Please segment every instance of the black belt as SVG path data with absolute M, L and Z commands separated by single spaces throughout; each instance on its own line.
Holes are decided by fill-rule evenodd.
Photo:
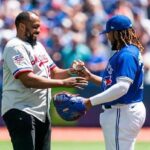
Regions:
M 113 107 L 110 105 L 103 105 L 104 109 L 111 109 Z
M 118 105 L 102 105 L 102 108 L 105 109 L 120 108 L 124 106 L 129 106 L 131 104 L 120 104 L 120 106 Z M 134 107 L 134 104 L 134 103 L 130 103 L 133 104 L 133 106 L 130 107 Z

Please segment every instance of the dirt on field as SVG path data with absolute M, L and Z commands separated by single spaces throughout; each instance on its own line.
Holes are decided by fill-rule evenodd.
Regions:
M 55 141 L 104 141 L 102 131 L 100 128 L 91 128 L 75 127 L 53 127 L 52 130 L 52 140 Z M 139 141 L 146 141 L 150 142 L 150 128 L 143 128 L 140 132 L 137 139 Z M 6 128 L 0 128 L 0 140 L 10 140 L 10 138 L 8 132 Z

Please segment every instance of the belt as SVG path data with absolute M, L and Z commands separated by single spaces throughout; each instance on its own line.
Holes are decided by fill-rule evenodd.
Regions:
M 118 108 L 127 107 L 131 107 L 131 108 L 135 106 L 135 104 L 138 104 L 136 103 L 131 103 L 129 104 L 123 104 L 109 105 L 102 105 L 102 109 L 106 110 L 107 109 Z M 138 101 L 138 103 L 139 103 L 139 102 Z
M 105 105 L 107 106 L 103 105 L 102 104 L 102 108 L 107 109 L 112 109 L 112 106 L 110 105 Z
M 118 104 L 116 105 L 102 105 L 102 107 L 104 110 L 108 109 L 117 108 L 127 107 L 131 105 L 129 104 Z

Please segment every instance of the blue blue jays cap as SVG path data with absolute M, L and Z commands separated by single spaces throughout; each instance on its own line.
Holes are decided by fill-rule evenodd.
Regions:
M 122 15 L 116 15 L 114 16 L 107 21 L 106 25 L 106 29 L 99 34 L 101 34 L 108 33 L 112 31 L 123 30 L 127 29 L 131 27 L 132 27 L 132 23 L 130 19 L 126 16 Z

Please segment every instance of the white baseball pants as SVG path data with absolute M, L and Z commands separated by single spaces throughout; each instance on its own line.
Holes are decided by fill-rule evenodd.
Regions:
M 126 105 L 116 105 L 109 109 L 105 109 L 103 113 L 100 114 L 100 124 L 102 128 L 104 136 L 105 142 L 106 150 L 134 150 L 134 146 L 135 144 L 136 138 L 141 128 L 144 123 L 146 115 L 146 112 L 144 104 L 141 102 L 137 102 L 139 103 L 134 103 Z

